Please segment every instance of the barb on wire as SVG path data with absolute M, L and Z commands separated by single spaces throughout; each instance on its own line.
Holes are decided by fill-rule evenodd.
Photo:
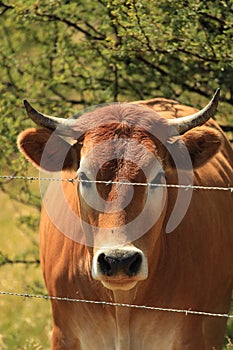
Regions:
M 190 185 L 174 184 L 145 183 L 127 182 L 116 181 L 118 182 L 111 181 L 91 180 L 83 180 L 76 178 L 66 178 L 46 177 L 24 176 L 1 175 L 0 174 L 0 179 L 14 179 L 18 180 L 37 181 L 58 181 L 74 183 L 76 182 L 91 183 L 96 183 L 109 185 L 116 184 L 120 185 L 143 186 L 159 187 L 172 188 L 180 188 L 188 190 L 188 189 L 195 190 L 209 190 L 228 191 L 232 193 L 233 193 L 233 188 L 229 183 L 229 187 L 207 186 Z
M 169 312 L 176 313 L 182 313 L 186 315 L 190 314 L 195 315 L 209 316 L 214 317 L 233 318 L 233 315 L 225 313 L 214 313 L 203 311 L 199 311 L 188 309 L 165 308 L 157 307 L 142 305 L 129 304 L 123 303 L 118 303 L 106 301 L 98 301 L 81 299 L 77 299 L 66 297 L 62 297 L 38 294 L 18 293 L 12 292 L 0 291 L 0 295 L 5 296 L 9 296 L 25 298 L 31 298 L 48 300 L 52 300 L 68 302 L 73 302 L 91 304 L 106 306 L 122 307 L 129 308 L 134 308 L 155 311 Z

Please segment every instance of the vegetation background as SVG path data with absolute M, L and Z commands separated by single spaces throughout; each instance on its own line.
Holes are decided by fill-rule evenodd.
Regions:
M 233 0 L 162 0 L 158 1 L 132 0 L 0 0 L 0 141 L 0 174 L 21 175 L 35 175 L 35 171 L 29 167 L 17 150 L 16 137 L 24 128 L 33 125 L 27 118 L 22 105 L 22 98 L 28 98 L 36 108 L 46 113 L 63 117 L 68 117 L 85 107 L 111 101 L 129 101 L 160 96 L 176 99 L 183 103 L 202 108 L 210 98 L 217 87 L 221 87 L 221 99 L 218 120 L 222 124 L 233 124 L 233 53 L 232 49 L 233 31 Z M 0 253 L 0 289 L 7 291 L 45 293 L 38 261 L 38 227 L 40 204 L 38 184 L 20 180 L 7 181 L 0 178 L 0 224 L 1 230 Z M 41 300 L 26 300 L 19 298 L 1 296 L 0 301 L 1 312 L 0 325 L 0 349 L 38 349 L 48 349 L 51 326 L 50 306 L 48 302 Z M 232 322 L 229 321 L 224 348 L 232 349 Z

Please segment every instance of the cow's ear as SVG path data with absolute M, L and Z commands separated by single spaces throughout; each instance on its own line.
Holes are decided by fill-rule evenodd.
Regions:
M 18 146 L 20 150 L 29 161 L 37 168 L 52 172 L 55 171 L 59 171 L 63 169 L 70 169 L 76 167 L 77 161 L 75 158 L 77 154 L 72 146 L 57 135 L 46 129 L 39 129 L 31 128 L 22 132 L 18 137 Z
M 223 143 L 223 138 L 221 134 L 218 130 L 209 127 L 204 126 L 200 127 L 197 127 L 187 132 L 171 141 L 170 146 L 170 153 L 172 159 L 172 153 L 175 152 L 177 157 L 181 160 L 180 164 L 183 164 L 183 168 L 187 168 L 186 167 L 187 162 L 185 161 L 187 154 L 187 150 L 189 153 L 193 168 L 197 168 L 203 165 L 215 155 L 220 149 Z M 174 162 L 170 159 L 170 163 L 174 166 Z

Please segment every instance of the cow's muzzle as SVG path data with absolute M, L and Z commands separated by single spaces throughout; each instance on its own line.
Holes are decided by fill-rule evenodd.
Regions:
M 130 289 L 134 287 L 138 281 L 146 279 L 148 274 L 148 269 L 147 260 L 145 256 L 142 251 L 134 247 L 126 247 L 119 249 L 101 249 L 97 251 L 95 255 L 93 260 L 92 273 L 93 278 L 102 282 L 104 286 L 110 289 L 120 289 L 125 290 Z

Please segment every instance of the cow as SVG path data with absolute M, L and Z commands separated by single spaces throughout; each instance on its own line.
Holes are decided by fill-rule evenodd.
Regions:
M 53 299 L 51 303 L 53 316 L 52 349 L 57 350 L 207 350 L 222 349 L 227 317 L 216 317 L 204 314 L 192 314 L 181 312 L 170 312 L 162 309 L 191 310 L 224 315 L 229 312 L 231 300 L 233 271 L 233 193 L 220 188 L 233 187 L 233 149 L 218 125 L 212 118 L 216 112 L 219 96 L 219 89 L 207 105 L 199 111 L 192 107 L 184 106 L 176 101 L 159 98 L 143 101 L 115 103 L 97 107 L 68 119 L 45 115 L 33 108 L 28 101 L 24 102 L 27 114 L 41 128 L 32 128 L 22 131 L 18 138 L 18 147 L 28 160 L 40 170 L 55 174 L 43 194 L 40 227 L 40 257 L 45 282 L 49 296 L 110 303 L 106 304 L 71 302 Z M 156 310 L 131 307 L 128 305 L 149 306 L 160 308 Z M 57 177 L 62 181 L 55 181 Z

